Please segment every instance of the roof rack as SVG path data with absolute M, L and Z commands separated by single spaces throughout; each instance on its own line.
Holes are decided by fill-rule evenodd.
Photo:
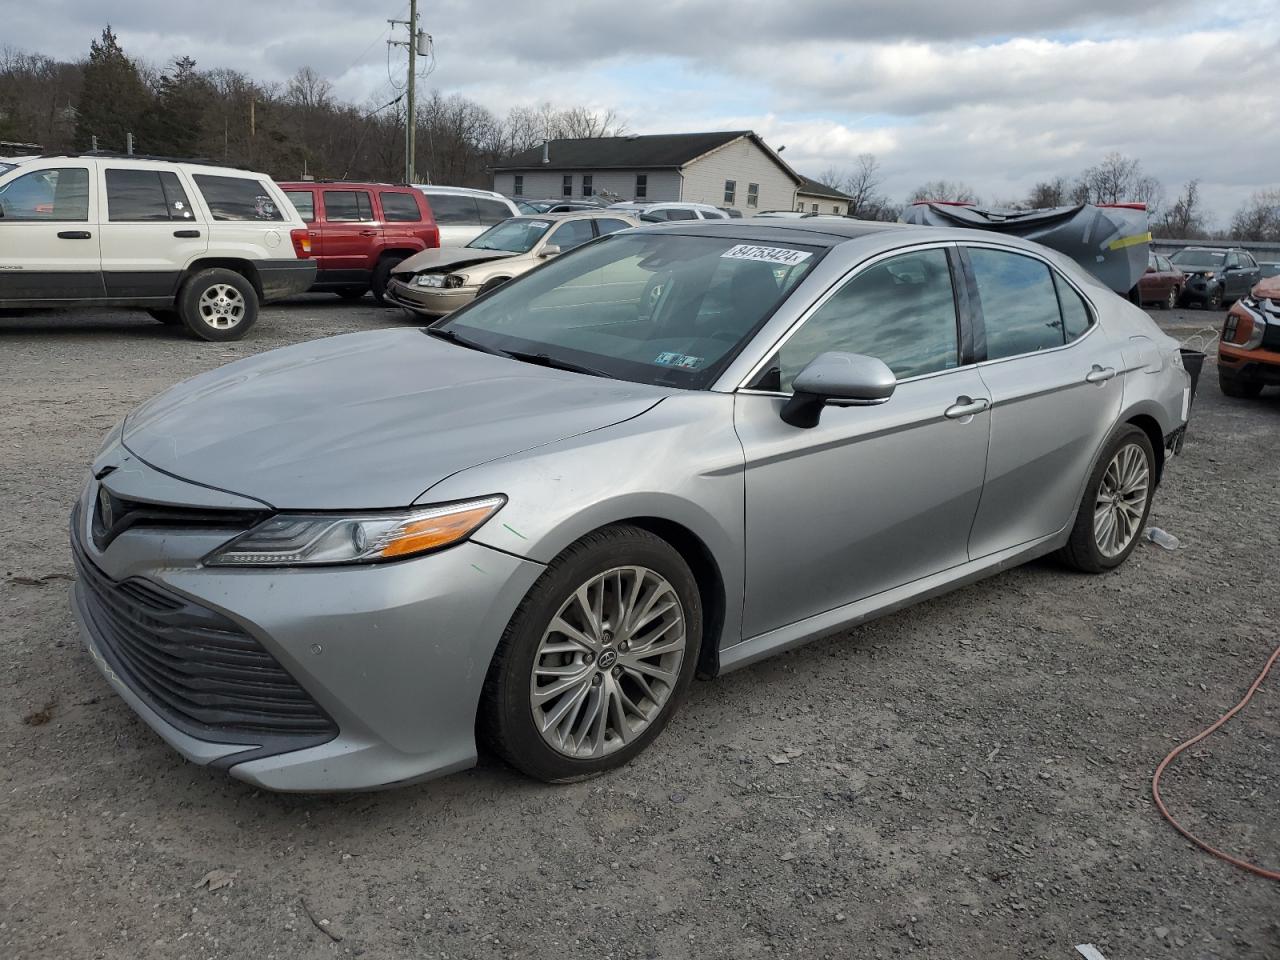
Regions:
M 41 159 L 67 158 L 72 159 L 86 158 L 115 159 L 135 161 L 147 161 L 189 164 L 239 170 L 247 172 L 257 172 L 227 163 L 204 158 L 176 157 L 101 150 L 89 151 L 59 151 L 42 154 Z
M 372 186 L 412 187 L 412 185 L 398 182 L 336 178 L 315 178 L 313 179 L 292 179 L 276 180 L 280 182 L 307 184 L 364 184 Z

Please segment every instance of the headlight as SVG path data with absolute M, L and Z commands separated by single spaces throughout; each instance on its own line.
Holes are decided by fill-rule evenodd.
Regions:
M 296 566 L 372 562 L 401 559 L 456 544 L 471 535 L 505 504 L 506 498 L 499 495 L 465 502 L 393 512 L 342 516 L 324 515 L 283 514 L 270 518 L 209 555 L 204 562 L 209 565 L 244 566 Z
M 416 282 L 417 286 L 435 288 L 455 288 L 465 285 L 465 276 L 452 274 L 447 275 L 435 274 L 422 274 L 417 277 Z

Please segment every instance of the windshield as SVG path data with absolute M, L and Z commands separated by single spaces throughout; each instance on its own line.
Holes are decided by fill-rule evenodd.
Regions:
M 466 245 L 470 248 L 525 253 L 531 250 L 551 226 L 550 221 L 520 217 L 515 217 L 504 221 L 492 227 Z
M 518 281 L 498 288 L 436 326 L 484 347 L 500 351 L 544 355 L 544 359 L 585 367 L 619 379 L 697 389 L 708 387 L 820 257 L 823 249 L 802 244 L 753 244 L 730 238 L 622 233 L 610 235 L 552 261 Z
M 1180 266 L 1188 265 L 1206 267 L 1221 267 L 1225 261 L 1225 253 L 1196 250 L 1184 250 L 1179 252 L 1172 257 L 1172 262 Z

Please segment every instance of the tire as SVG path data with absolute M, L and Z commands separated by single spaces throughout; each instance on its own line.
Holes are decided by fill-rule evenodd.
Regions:
M 1068 542 L 1057 554 L 1067 566 L 1082 572 L 1099 573 L 1120 567 L 1137 546 L 1148 517 L 1155 487 L 1156 469 L 1154 451 L 1146 433 L 1132 424 L 1125 424 L 1115 432 L 1106 446 L 1087 483 Z M 1100 500 L 1110 499 L 1109 490 L 1117 486 L 1119 480 L 1120 498 L 1108 511 L 1110 526 L 1099 515 Z M 1117 530 L 1128 538 L 1111 541 L 1108 530 Z M 1143 483 L 1141 505 L 1137 501 L 1137 485 Z M 1122 491 L 1130 488 L 1131 483 L 1134 491 L 1126 495 Z
M 182 321 L 176 309 L 148 309 L 147 312 L 152 318 L 165 325 L 180 325 Z
M 510 277 L 495 277 L 485 283 L 477 293 L 477 297 L 485 294 L 501 286 L 510 280 Z
M 384 256 L 378 263 L 373 272 L 371 279 L 371 292 L 376 303 L 380 306 L 386 306 L 390 303 L 384 297 L 392 270 L 405 258 L 396 256 Z
M 1263 384 L 1253 381 L 1243 380 L 1219 370 L 1219 383 L 1222 393 L 1228 397 L 1238 399 L 1253 399 L 1259 396 L 1263 388 Z
M 486 677 L 478 725 L 482 737 L 502 759 L 528 775 L 549 783 L 584 779 L 628 763 L 659 735 L 685 696 L 696 669 L 702 629 L 701 600 L 693 574 L 680 554 L 669 544 L 642 528 L 620 525 L 597 530 L 573 544 L 549 565 L 518 607 L 499 644 Z M 576 597 L 582 593 L 607 614 L 597 618 L 600 628 L 594 628 Z M 564 692 L 536 701 L 534 686 L 549 687 L 565 682 Z M 647 615 L 651 619 L 632 635 L 620 628 L 629 618 Z M 644 651 L 670 645 L 683 627 L 683 648 L 646 656 Z M 644 606 L 649 599 L 662 611 L 656 620 Z M 563 623 L 571 632 L 551 631 L 553 621 Z M 665 682 L 649 671 L 659 669 L 669 675 Z M 639 650 L 627 648 L 639 637 L 645 644 Z M 679 603 L 677 608 L 665 608 L 669 596 Z M 547 734 L 540 732 L 543 722 L 551 723 Z M 566 669 L 582 680 L 572 683 Z M 639 597 L 628 607 L 624 599 Z
M 217 342 L 237 340 L 253 326 L 258 316 L 259 302 L 255 289 L 247 279 L 238 273 L 224 268 L 212 268 L 195 273 L 182 285 L 177 300 L 178 316 L 191 334 L 200 339 Z
M 1179 289 L 1175 286 L 1170 289 L 1168 295 L 1163 302 L 1163 308 L 1168 311 L 1172 311 L 1177 307 L 1179 298 Z
M 362 298 L 369 291 L 368 287 L 361 286 L 338 289 L 335 293 L 341 298 L 345 300 L 356 300 Z
M 1223 292 L 1219 289 L 1207 294 L 1204 303 L 1205 310 L 1217 310 L 1223 308 Z

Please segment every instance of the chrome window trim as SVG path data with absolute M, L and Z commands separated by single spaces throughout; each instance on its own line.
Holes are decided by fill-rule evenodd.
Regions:
M 755 379 L 769 361 L 813 315 L 831 299 L 837 292 L 858 275 L 881 261 L 905 254 L 931 249 L 946 249 L 958 246 L 955 240 L 933 240 L 896 248 L 878 253 L 856 264 L 832 283 L 826 291 L 809 305 L 790 327 L 781 333 L 737 385 L 730 388 L 730 392 L 741 392 L 750 389 L 746 386 Z M 966 368 L 967 364 L 954 367 L 897 381 L 903 383 Z M 790 397 L 791 393 L 776 393 L 769 391 L 750 391 L 764 395 Z M 957 308 L 957 323 L 961 320 Z M 831 251 L 838 250 L 840 245 L 836 245 Z

